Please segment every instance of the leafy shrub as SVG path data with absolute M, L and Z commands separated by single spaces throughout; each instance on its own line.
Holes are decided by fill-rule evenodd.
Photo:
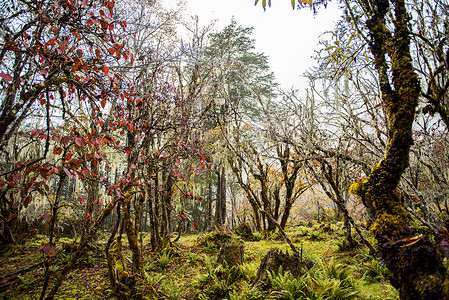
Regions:
M 180 284 L 176 282 L 178 281 L 172 280 L 165 280 L 161 282 L 160 290 L 161 290 L 164 296 L 162 297 L 163 299 L 178 300 L 184 299 L 182 294 L 184 290 L 180 288 Z
M 240 288 L 240 292 L 235 291 L 229 294 L 229 300 L 261 300 L 266 299 L 266 296 L 257 288 L 249 283 L 245 282 Z
M 311 228 L 303 226 L 299 226 L 298 229 L 299 236 L 305 237 L 309 235 L 309 232 L 313 231 L 312 230 Z

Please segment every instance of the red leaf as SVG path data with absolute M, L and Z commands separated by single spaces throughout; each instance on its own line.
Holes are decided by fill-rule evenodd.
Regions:
M 66 162 L 67 161 L 70 161 L 73 155 L 73 153 L 67 153 L 65 157 Z
M 57 147 L 53 150 L 53 154 L 58 155 L 62 153 L 63 149 L 61 147 Z
M 64 136 L 63 138 L 62 136 L 61 142 L 62 144 L 66 144 L 70 142 L 71 141 L 71 137 L 69 136 Z
M 86 214 L 84 217 L 84 219 L 86 222 L 90 220 L 91 220 L 90 214 Z
M 109 70 L 109 67 L 105 65 L 103 67 L 103 71 L 105 75 L 107 75 Z M 110 52 L 112 51 L 110 50 L 114 48 L 111 48 L 110 48 L 109 51 Z M 113 54 L 112 52 L 111 54 Z
M 68 177 L 71 177 L 71 174 L 67 168 L 63 167 L 63 170 Z
M 13 175 L 12 178 L 14 181 L 18 181 L 22 178 L 22 174 L 18 173 L 17 173 Z
M 84 177 L 87 177 L 90 173 L 91 172 L 87 169 L 86 169 L 81 172 Z
M 83 80 L 83 84 L 87 83 L 91 78 L 90 76 L 86 76 Z
M 43 105 L 46 103 L 46 99 L 45 98 L 41 98 L 40 100 L 40 104 Z
M 114 55 L 114 54 L 116 51 L 116 49 L 112 47 L 108 49 L 110 54 L 113 55 Z
M 11 82 L 13 78 L 8 74 L 2 73 L 0 73 L 0 77 L 5 81 L 7 82 Z
M 37 251 L 43 253 L 41 252 L 46 253 L 49 258 L 52 254 L 53 256 L 55 255 L 55 251 L 53 247 L 49 244 L 48 243 L 39 247 Z
M 27 196 L 24 200 L 24 203 L 23 204 L 25 208 L 27 208 L 32 199 L 31 196 Z
M 79 147 L 81 147 L 83 143 L 83 142 L 82 138 L 77 137 L 76 139 L 75 137 L 75 144 Z
M 108 2 L 107 4 L 110 15 L 112 16 L 113 14 L 114 1 L 108 1 Z
M 102 109 L 103 108 L 105 108 L 106 104 L 106 99 L 102 99 L 101 102 Z

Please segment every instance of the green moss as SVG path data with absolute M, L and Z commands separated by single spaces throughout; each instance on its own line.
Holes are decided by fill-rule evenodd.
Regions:
M 349 189 L 349 192 L 354 195 L 356 195 L 362 197 L 364 192 L 364 184 L 369 180 L 367 179 L 363 179 L 358 181 L 353 182 Z
M 404 216 L 401 214 L 397 215 L 397 214 L 394 215 L 386 213 L 382 213 L 384 214 L 379 215 L 373 225 L 371 226 L 370 231 L 376 236 L 380 236 L 386 233 L 387 232 L 389 232 L 389 235 L 396 235 L 396 233 L 391 231 L 393 230 L 402 228 L 401 227 L 401 223 L 402 225 L 404 221 Z
M 122 246 L 121 242 L 115 241 L 114 241 L 111 246 L 114 258 L 114 262 L 118 277 L 118 280 L 121 281 L 129 276 L 125 262 L 125 261 L 122 250 Z

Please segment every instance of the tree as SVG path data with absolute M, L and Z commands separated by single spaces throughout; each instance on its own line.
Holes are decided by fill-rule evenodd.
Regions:
M 51 1 L 7 1 L 2 4 L 0 20 L 2 24 L 1 34 L 0 70 L 2 90 L 1 94 L 0 145 L 3 160 L 14 161 L 14 165 L 2 165 L 1 176 L 7 180 L 1 180 L 1 199 L 2 213 L 8 205 L 12 207 L 14 203 L 7 195 L 12 188 L 17 188 L 19 183 L 22 187 L 20 205 L 27 206 L 31 199 L 31 193 L 39 189 L 40 178 L 48 179 L 58 171 L 45 162 L 52 140 L 54 122 L 59 122 L 58 118 L 51 117 L 55 114 L 62 114 L 63 119 L 67 116 L 73 117 L 72 109 L 77 109 L 80 105 L 85 104 L 94 110 L 94 122 L 102 122 L 100 111 L 118 91 L 112 87 L 119 82 L 119 77 L 108 69 L 111 62 L 122 57 L 129 58 L 121 43 L 117 43 L 121 28 L 117 24 L 126 25 L 114 19 L 114 1 L 82 1 L 82 3 Z M 21 135 L 21 128 L 32 137 L 45 141 L 44 146 L 37 156 L 19 157 L 12 157 L 10 139 Z M 64 145 L 75 141 L 78 148 L 84 141 L 79 135 L 64 139 Z M 27 177 L 32 181 L 22 184 L 22 175 L 31 173 L 37 176 Z M 8 216 L 3 216 L 2 222 L 8 222 Z M 17 215 L 17 210 L 13 210 L 11 215 Z M 61 154 L 59 148 L 53 151 Z
M 404 206 L 404 196 L 398 189 L 399 182 L 409 164 L 409 154 L 413 139 L 412 127 L 421 91 L 417 74 L 413 66 L 413 58 L 410 52 L 409 12 L 405 1 L 361 1 L 357 3 L 346 1 L 345 5 L 351 20 L 366 41 L 373 56 L 380 86 L 382 103 L 386 112 L 389 131 L 384 156 L 372 169 L 366 178 L 352 184 L 351 191 L 363 199 L 371 207 L 375 223 L 370 227 L 378 242 L 378 248 L 384 261 L 392 274 L 392 282 L 399 290 L 402 299 L 448 299 L 446 288 L 448 279 L 442 263 L 442 256 L 437 243 L 427 235 L 420 235 L 414 227 L 409 214 Z M 362 32 L 360 25 L 365 26 L 367 32 Z M 321 1 L 313 4 L 323 4 Z

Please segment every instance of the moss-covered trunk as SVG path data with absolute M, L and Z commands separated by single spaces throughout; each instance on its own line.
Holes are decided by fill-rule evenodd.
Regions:
M 126 199 L 126 205 L 124 205 L 124 214 L 123 212 L 124 227 L 127 237 L 130 249 L 132 253 L 132 270 L 135 275 L 140 276 L 142 272 L 143 267 L 142 263 L 142 259 L 139 247 L 138 246 L 138 241 L 137 236 L 138 232 L 136 227 L 132 219 L 131 210 L 131 203 L 132 199 Z M 136 219 L 138 218 L 137 214 L 140 214 L 140 210 L 136 205 L 134 208 L 135 215 L 136 213 Z M 138 224 L 138 221 L 135 222 Z
M 420 88 L 418 78 L 413 67 L 409 48 L 410 42 L 408 27 L 408 16 L 404 0 L 392 0 L 392 8 L 388 0 L 362 2 L 368 14 L 367 27 L 370 32 L 370 48 L 375 60 L 375 66 L 378 72 L 383 104 L 386 110 L 389 124 L 388 142 L 383 159 L 375 166 L 367 179 L 354 183 L 351 187 L 352 192 L 362 197 L 364 202 L 374 206 L 375 221 L 371 229 L 377 240 L 379 250 L 385 263 L 392 275 L 391 281 L 394 286 L 399 289 L 401 299 L 448 299 L 449 292 L 447 288 L 449 284 L 438 247 L 431 237 L 419 235 L 413 226 L 409 215 L 406 209 L 401 193 L 397 188 L 402 175 L 409 164 L 409 151 L 413 142 L 412 133 L 412 126 L 420 92 Z M 390 10 L 394 10 L 394 31 L 389 30 L 386 21 L 386 16 Z

